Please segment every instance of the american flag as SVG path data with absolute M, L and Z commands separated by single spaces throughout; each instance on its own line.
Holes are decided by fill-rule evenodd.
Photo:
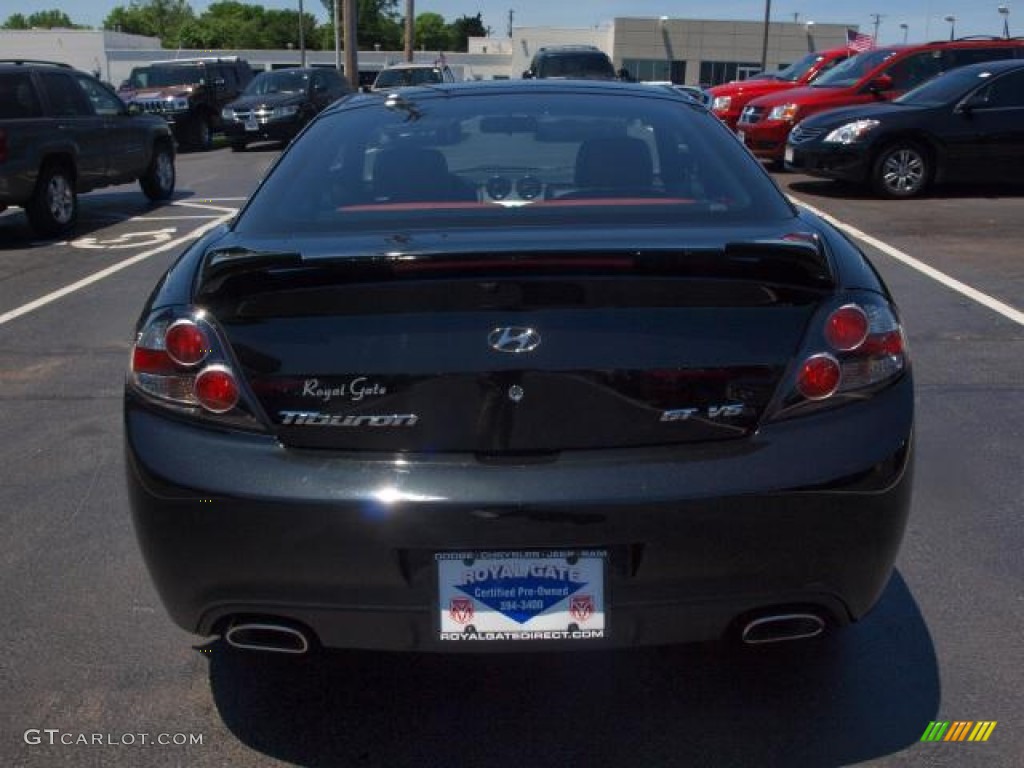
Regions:
M 862 33 L 852 29 L 847 29 L 847 38 L 848 48 L 859 53 L 865 51 L 874 47 L 874 40 L 872 36 Z

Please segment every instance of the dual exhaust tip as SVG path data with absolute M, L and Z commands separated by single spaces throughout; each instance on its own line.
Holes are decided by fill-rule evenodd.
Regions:
M 821 616 L 811 613 L 789 613 L 766 615 L 749 622 L 743 627 L 741 638 L 745 644 L 755 645 L 795 640 L 809 639 L 822 634 L 826 626 L 825 620 Z
M 224 634 L 225 641 L 234 648 L 298 655 L 306 654 L 313 643 L 305 630 L 289 625 L 270 621 L 232 623 Z M 822 617 L 810 612 L 766 615 L 751 621 L 743 627 L 741 638 L 745 644 L 756 645 L 795 640 L 809 639 L 821 635 L 827 625 Z

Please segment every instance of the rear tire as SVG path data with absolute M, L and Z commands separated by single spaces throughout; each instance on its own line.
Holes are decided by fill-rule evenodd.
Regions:
M 193 148 L 199 151 L 206 151 L 210 149 L 212 145 L 213 131 L 212 125 L 209 117 L 203 114 L 197 114 L 193 120 L 191 128 L 191 133 L 190 142 Z
M 874 190 L 880 196 L 892 199 L 905 199 L 920 195 L 930 184 L 933 171 L 930 155 L 924 148 L 914 142 L 902 141 L 887 146 L 879 153 L 872 166 L 871 183 Z
M 33 231 L 42 236 L 58 236 L 71 231 L 77 222 L 78 202 L 73 172 L 66 165 L 54 163 L 44 166 L 38 178 L 32 198 L 25 206 L 26 214 Z
M 151 201 L 166 200 L 172 196 L 175 188 L 176 174 L 173 152 L 167 144 L 161 143 L 156 146 L 149 167 L 139 181 L 143 192 Z

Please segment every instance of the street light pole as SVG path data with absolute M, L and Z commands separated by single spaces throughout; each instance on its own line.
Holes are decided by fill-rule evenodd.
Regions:
M 899 26 L 903 33 L 903 38 L 902 42 L 905 44 L 907 43 L 908 33 L 909 27 L 907 23 L 901 23 Z
M 998 13 L 1003 16 L 1003 30 L 1004 38 L 1009 39 L 1010 36 L 1008 24 L 1008 19 L 1010 11 L 1009 7 L 1005 5 L 1000 5 L 997 9 Z
M 950 33 L 950 39 L 951 41 L 955 39 L 955 27 L 956 17 L 952 15 L 946 15 L 943 20 L 951 24 Z
M 771 9 L 771 0 L 766 0 L 765 5 L 765 15 L 763 37 L 763 42 L 761 62 L 762 73 L 767 71 L 767 59 L 768 43 Z

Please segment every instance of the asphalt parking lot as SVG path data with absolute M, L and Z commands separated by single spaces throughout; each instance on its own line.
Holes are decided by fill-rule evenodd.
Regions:
M 748 650 L 719 645 L 557 655 L 447 657 L 344 652 L 317 659 L 243 656 L 179 630 L 166 618 L 144 568 L 128 517 L 122 462 L 121 392 L 133 323 L 149 291 L 184 243 L 237 208 L 276 156 L 276 149 L 263 146 L 239 155 L 226 150 L 178 156 L 178 191 L 170 204 L 151 207 L 134 185 L 81 197 L 82 225 L 72 241 L 33 241 L 20 211 L 0 215 L 0 590 L 4 618 L 0 663 L 0 765 L 21 766 L 482 766 L 955 766 L 1016 767 L 1024 754 L 1024 718 L 1021 714 L 1024 617 L 1024 475 L 1020 455 L 1024 430 L 1024 188 L 947 188 L 923 200 L 886 202 L 826 182 L 784 173 L 776 178 L 798 201 L 836 218 L 855 233 L 896 296 L 907 328 L 917 384 L 916 490 L 911 520 L 894 576 L 878 607 L 865 621 L 826 641 Z M 996 721 L 987 743 L 920 742 L 931 721 Z

